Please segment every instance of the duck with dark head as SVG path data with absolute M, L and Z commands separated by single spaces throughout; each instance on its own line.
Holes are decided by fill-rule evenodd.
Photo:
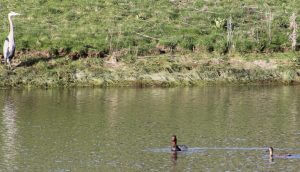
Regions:
M 269 157 L 270 159 L 277 158 L 287 158 L 293 155 L 290 154 L 276 155 L 275 156 L 273 147 L 269 147 L 267 151 L 269 151 Z
M 171 138 L 171 151 L 186 151 L 187 150 L 187 146 L 185 145 L 177 145 L 177 139 L 176 135 L 173 135 Z
M 178 147 L 177 143 L 177 139 L 176 135 L 173 135 L 171 139 L 171 151 L 180 151 L 182 150 Z

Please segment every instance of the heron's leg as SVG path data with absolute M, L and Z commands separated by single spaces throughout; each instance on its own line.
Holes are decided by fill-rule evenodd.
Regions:
M 9 59 L 7 59 L 8 67 L 10 70 L 11 68 L 11 63 Z
M 5 64 L 6 66 L 9 62 L 9 61 L 7 57 L 5 59 L 4 57 Z

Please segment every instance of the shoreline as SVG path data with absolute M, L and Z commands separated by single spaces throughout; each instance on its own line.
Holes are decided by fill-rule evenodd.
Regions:
M 211 85 L 291 85 L 300 84 L 300 64 L 298 58 L 299 53 L 291 54 L 268 54 L 243 55 L 233 54 L 224 56 L 213 54 L 201 53 L 172 54 L 166 54 L 143 57 L 122 57 L 122 59 L 131 59 L 119 61 L 115 58 L 111 56 L 103 58 L 95 57 L 81 58 L 74 60 L 67 56 L 52 56 L 33 53 L 33 55 L 24 54 L 15 59 L 14 69 L 10 70 L 2 64 L 0 68 L 0 88 L 7 88 L 33 87 L 42 88 L 69 87 L 172 87 L 198 86 Z

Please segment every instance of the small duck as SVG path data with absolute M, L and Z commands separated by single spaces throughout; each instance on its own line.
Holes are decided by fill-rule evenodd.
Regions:
M 274 150 L 273 147 L 269 147 L 267 151 L 269 151 L 269 157 L 270 159 L 277 158 L 287 158 L 293 155 L 289 154 L 277 155 L 273 154 Z
M 173 135 L 171 138 L 171 151 L 186 151 L 188 149 L 186 145 L 177 145 L 177 139 L 176 135 Z

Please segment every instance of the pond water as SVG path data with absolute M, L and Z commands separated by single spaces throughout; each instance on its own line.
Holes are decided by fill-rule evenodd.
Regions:
M 245 86 L 243 87 L 205 87 L 199 88 L 139 89 L 120 88 L 116 89 L 81 88 L 41 90 L 0 90 L 0 171 L 52 171 L 56 172 L 73 171 L 205 171 L 296 171 L 300 169 L 300 142 L 300 86 L 267 87 L 257 86 Z M 170 151 L 170 139 L 173 134 L 177 134 L 178 144 L 184 144 L 189 147 L 188 151 L 175 154 Z M 278 158 L 270 161 L 266 151 L 269 146 L 274 147 L 274 154 L 286 153 L 295 154 L 294 158 Z

